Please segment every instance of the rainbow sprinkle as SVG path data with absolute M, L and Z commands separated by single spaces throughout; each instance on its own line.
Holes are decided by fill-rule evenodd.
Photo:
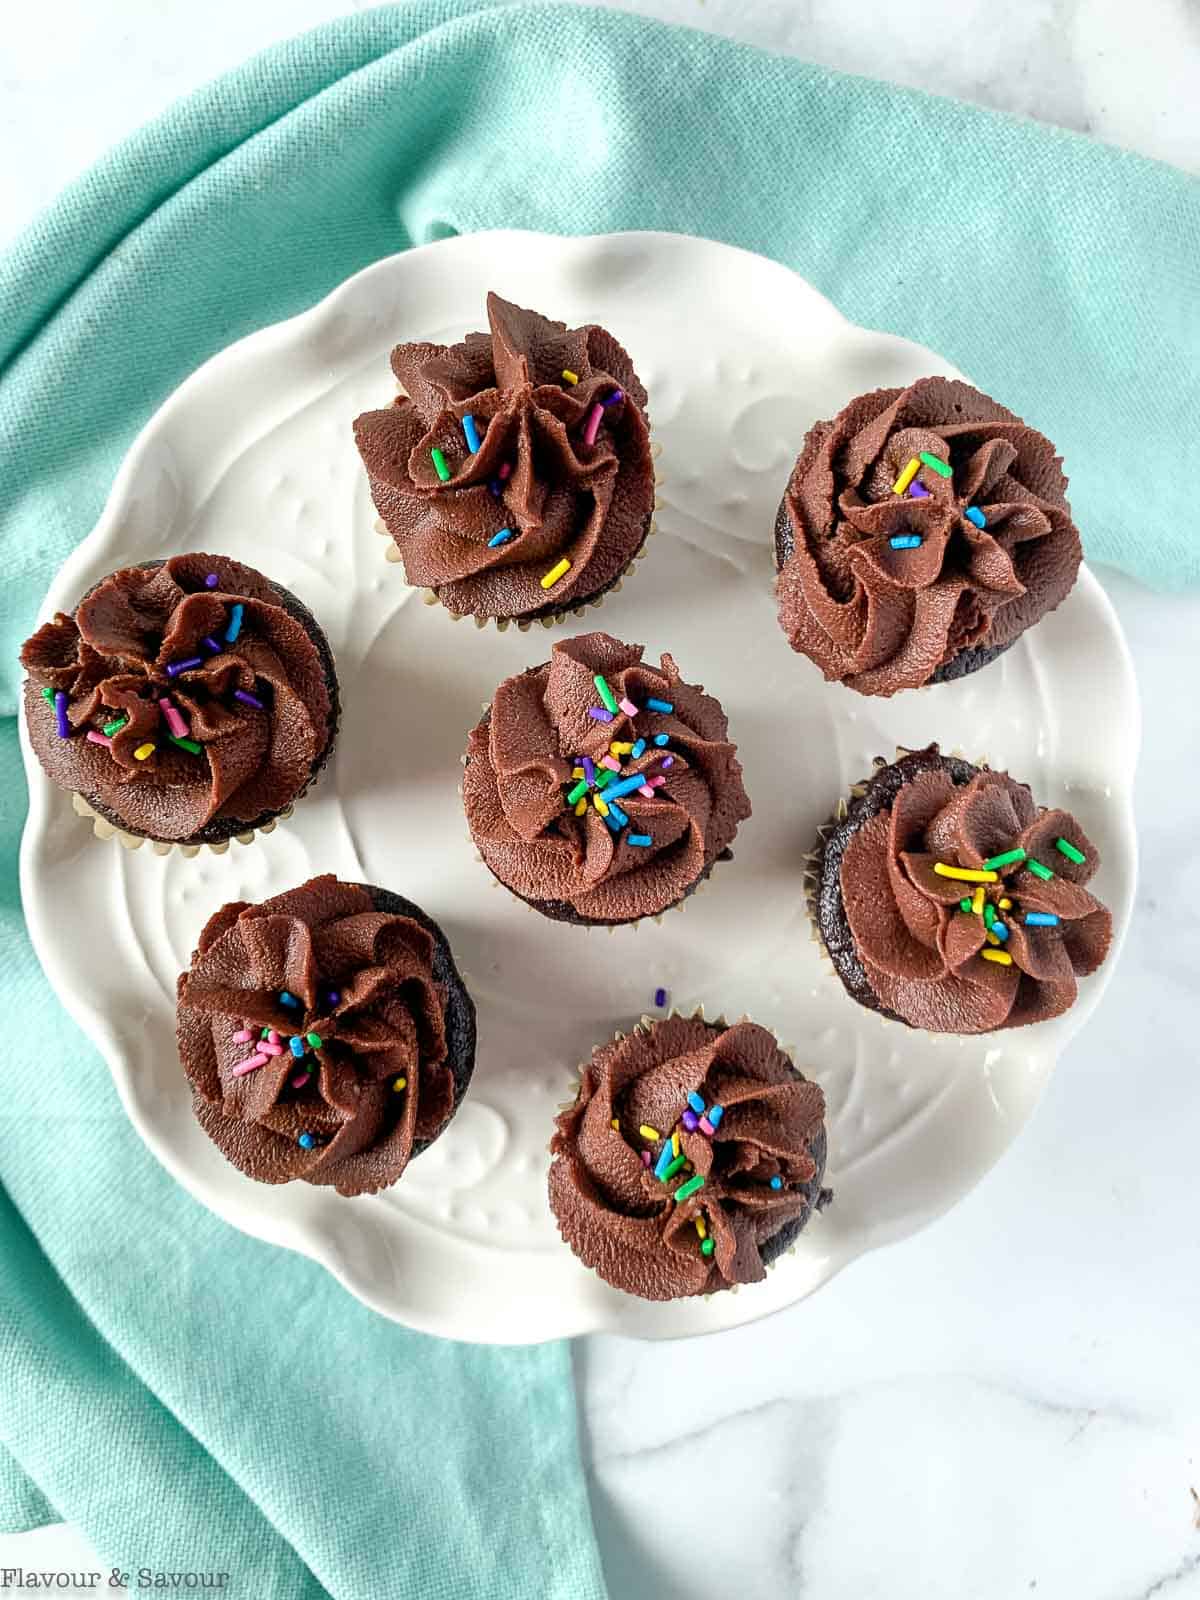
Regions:
M 998 881 L 999 874 L 992 870 L 983 871 L 957 867 L 935 861 L 933 871 L 938 874 L 951 879 L 975 883 L 989 883 Z
M 610 712 L 615 714 L 618 709 L 618 702 L 606 680 L 602 674 L 595 674 L 593 680 L 600 698 L 604 705 Z
M 153 742 L 146 742 L 133 751 L 135 759 L 139 761 L 145 761 L 155 752 L 156 746 Z
M 158 702 L 160 709 L 172 735 L 180 738 L 187 737 L 189 733 L 188 725 L 176 707 L 164 696 Z
M 233 697 L 237 700 L 256 709 L 264 709 L 264 703 L 254 695 L 244 690 L 238 689 L 233 692 Z
M 654 1004 L 656 1008 L 663 1009 L 667 1006 L 668 993 L 665 988 L 660 987 L 655 990 L 654 999 Z
M 645 834 L 631 834 L 627 836 L 627 842 L 630 846 L 637 847 L 649 847 L 653 841 L 651 835 Z
M 563 380 L 571 386 L 577 385 L 579 381 L 578 374 L 568 369 L 564 369 L 561 375 Z
M 443 452 L 434 446 L 431 450 L 431 460 L 439 479 L 443 482 L 450 480 L 451 474 Z
M 918 481 L 914 480 L 909 487 L 909 498 L 926 498 L 930 497 L 930 492 Z
M 167 675 L 173 678 L 185 671 L 192 670 L 203 665 L 203 660 L 199 657 L 195 657 L 184 660 L 170 663 L 166 666 Z
M 647 1124 L 643 1124 L 639 1126 L 639 1132 L 640 1136 L 652 1142 L 657 1142 L 662 1136 L 659 1131 Z
M 313 1148 L 315 1144 L 315 1140 L 314 1136 L 311 1132 L 305 1131 L 300 1134 L 297 1141 L 299 1146 L 303 1149 L 308 1150 Z
M 923 536 L 916 534 L 892 536 L 889 540 L 890 547 L 898 550 L 919 548 L 923 542 Z
M 650 698 L 646 702 L 646 709 L 655 712 L 663 714 L 669 714 L 674 712 L 674 704 L 660 699 Z
M 618 703 L 621 711 L 628 717 L 635 717 L 638 713 L 638 708 L 626 697 L 622 697 Z
M 102 730 L 104 734 L 110 738 L 126 726 L 128 718 L 123 716 L 108 723 L 104 724 Z
M 917 458 L 913 457 L 906 464 L 893 484 L 893 492 L 898 495 L 902 495 L 915 477 L 919 469 L 920 463 Z
M 632 747 L 630 754 L 632 759 L 638 759 L 643 753 L 646 747 L 646 742 L 644 738 L 639 738 Z
M 965 517 L 974 524 L 977 528 L 982 529 L 986 528 L 986 519 L 983 513 L 976 507 L 972 506 L 966 508 L 964 512 Z
M 1009 966 L 1013 964 L 1013 957 L 1003 950 L 991 948 L 986 948 L 980 951 L 981 958 L 1000 965 Z
M 568 559 L 564 558 L 540 579 L 540 584 L 543 589 L 549 589 L 559 582 L 569 569 L 571 564 Z
M 183 749 L 193 756 L 202 754 L 202 746 L 198 742 L 186 737 L 175 735 L 170 735 L 170 742 Z
M 488 540 L 488 548 L 495 548 L 504 543 L 509 539 L 513 537 L 513 530 L 509 527 L 502 528 Z
M 1076 864 L 1084 864 L 1086 860 L 1086 855 L 1069 841 L 1061 837 L 1055 840 L 1055 848 L 1070 861 Z
M 1053 871 L 1035 859 L 1029 858 L 1024 864 L 1035 876 L 1044 881 L 1050 881 L 1054 876 Z
M 62 738 L 68 738 L 70 734 L 70 728 L 67 716 L 67 697 L 64 691 L 59 690 L 54 693 L 54 706 L 57 734 Z
M 225 642 L 231 644 L 235 642 L 239 636 L 242 625 L 244 613 L 244 604 L 236 603 L 231 607 L 230 620 L 225 632 Z
M 947 462 L 927 452 L 921 452 L 919 456 L 920 462 L 944 478 L 952 478 L 952 469 Z
M 1016 847 L 1008 851 L 985 860 L 982 865 L 985 870 L 992 870 L 1025 860 L 1027 853 L 1022 847 Z
M 1024 917 L 1025 926 L 1059 926 L 1060 919 L 1057 915 L 1049 913 L 1027 912 Z
M 259 1052 L 240 1063 L 233 1069 L 232 1076 L 237 1077 L 243 1076 L 268 1064 L 272 1057 L 259 1051 Z
M 477 453 L 480 447 L 480 437 L 477 430 L 473 414 L 464 414 L 462 421 L 462 426 L 468 449 L 471 454 Z
M 86 735 L 88 741 L 110 748 L 112 744 L 112 739 L 94 730 L 89 729 Z
M 613 713 L 602 707 L 593 707 L 588 709 L 588 715 L 596 720 L 608 723 L 614 720 Z
M 679 1204 L 687 1200 L 704 1186 L 705 1180 L 701 1174 L 696 1174 L 678 1188 L 674 1194 L 675 1203 Z
M 304 1041 L 298 1036 L 291 1036 L 289 1040 L 289 1047 L 293 1056 L 298 1059 L 303 1057 L 305 1053 Z
M 623 390 L 618 387 L 613 390 L 600 404 L 606 408 L 613 406 L 622 402 L 625 398 Z
M 605 408 L 597 402 L 593 407 L 586 424 L 582 440 L 587 447 L 594 446 Z

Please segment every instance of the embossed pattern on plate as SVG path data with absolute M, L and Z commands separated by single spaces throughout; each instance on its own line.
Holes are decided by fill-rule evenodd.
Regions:
M 654 233 L 565 240 L 512 232 L 453 239 L 376 263 L 306 314 L 243 340 L 202 367 L 160 410 L 129 453 L 101 521 L 56 579 L 44 608 L 69 607 L 90 582 L 120 565 L 182 549 L 227 550 L 293 588 L 323 621 L 338 659 L 346 710 L 339 750 L 321 784 L 269 838 L 189 860 L 95 842 L 25 749 L 32 803 L 22 853 L 23 890 L 34 945 L 66 1005 L 105 1054 L 129 1114 L 153 1152 L 194 1195 L 239 1228 L 322 1261 L 359 1299 L 427 1332 L 491 1342 L 526 1342 L 603 1329 L 650 1337 L 677 1337 L 746 1323 L 807 1295 L 858 1253 L 909 1233 L 951 1207 L 1000 1155 L 1032 1111 L 1062 1046 L 1095 1007 L 1114 963 L 1088 982 L 1069 1016 L 1033 1029 L 970 1041 L 912 1033 L 857 1008 L 824 970 L 809 937 L 799 870 L 816 828 L 876 754 L 934 739 L 1013 770 L 1044 803 L 1070 803 L 1105 856 L 1095 887 L 1125 927 L 1136 874 L 1130 794 L 1139 727 L 1133 672 L 1111 607 L 1086 570 L 1068 602 L 983 674 L 885 702 L 854 696 L 790 653 L 774 621 L 770 543 L 774 511 L 806 428 L 860 391 L 954 369 L 912 343 L 852 326 L 812 288 L 781 266 L 720 244 Z M 466 733 L 498 679 L 544 658 L 558 632 L 477 630 L 419 602 L 384 556 L 349 421 L 391 394 L 387 354 L 399 339 L 456 338 L 480 324 L 487 288 L 569 321 L 608 324 L 629 348 L 649 391 L 662 478 L 659 532 L 632 577 L 594 613 L 595 625 L 676 657 L 683 673 L 722 698 L 740 749 L 755 813 L 707 889 L 660 925 L 598 933 L 545 922 L 493 884 L 468 843 L 457 792 Z M 194 1122 L 173 1046 L 173 985 L 208 914 L 231 898 L 259 899 L 325 869 L 395 889 L 422 903 L 444 926 L 480 1007 L 480 1067 L 456 1122 L 387 1195 L 350 1202 L 322 1190 L 254 1185 L 225 1163 Z M 647 1305 L 608 1289 L 562 1246 L 544 1196 L 551 1115 L 590 1046 L 647 1011 L 660 984 L 678 1006 L 748 1014 L 774 1029 L 828 1093 L 835 1202 L 761 1285 L 694 1303 Z M 89 956 L 100 945 L 119 953 L 100 973 Z

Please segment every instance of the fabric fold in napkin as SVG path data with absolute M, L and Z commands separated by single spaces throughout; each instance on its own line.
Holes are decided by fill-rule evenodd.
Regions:
M 16 850 L 25 804 L 15 732 L 20 647 L 55 568 L 93 525 L 134 434 L 190 371 L 234 339 L 305 308 L 375 258 L 456 233 L 511 226 L 573 234 L 645 227 L 706 235 L 768 254 L 804 273 L 853 320 L 931 345 L 1058 443 L 1087 553 L 1165 586 L 1200 576 L 1200 546 L 1177 490 L 1198 437 L 1200 187 L 1180 172 L 1058 131 L 850 77 L 622 14 L 562 5 L 422 0 L 349 17 L 259 56 L 140 131 L 67 191 L 0 262 L 0 636 L 0 872 L 0 996 L 10 1027 L 0 1145 L 0 1528 L 70 1518 L 115 1565 L 229 1571 L 231 1596 L 525 1600 L 586 1600 L 603 1592 L 579 1461 L 567 1349 L 487 1350 L 421 1338 L 368 1313 L 313 1264 L 242 1237 L 201 1209 L 168 1178 L 132 1132 L 97 1053 L 62 1014 L 28 948 L 16 890 Z

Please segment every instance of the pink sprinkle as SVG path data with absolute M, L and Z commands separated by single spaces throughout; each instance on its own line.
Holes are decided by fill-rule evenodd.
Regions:
M 180 713 L 166 697 L 160 699 L 158 703 L 172 735 L 176 737 L 189 737 L 189 728 L 187 723 Z
M 600 765 L 606 767 L 615 772 L 621 772 L 621 767 L 620 763 L 614 756 L 608 755 L 601 759 Z
M 267 1041 L 262 1041 L 259 1046 L 259 1052 L 274 1058 L 283 1054 L 283 1047 L 277 1044 L 273 1044 Z
M 269 1029 L 267 1036 L 268 1042 L 274 1045 L 280 1044 L 280 1037 L 277 1030 Z
M 657 788 L 665 785 L 666 779 L 660 775 L 656 775 L 648 780 L 648 785 L 652 791 Z
M 248 1043 L 255 1037 L 252 1029 L 244 1028 L 232 1034 L 233 1041 L 237 1043 Z
M 497 476 L 501 482 L 505 481 L 511 474 L 513 469 L 511 463 L 504 463 L 498 470 Z
M 234 1068 L 232 1075 L 238 1077 L 249 1073 L 267 1064 L 271 1060 L 269 1056 L 259 1053 L 244 1061 Z
M 715 1128 L 706 1116 L 699 1117 L 698 1126 L 700 1131 L 707 1136 L 711 1138 L 715 1132 Z
M 636 792 L 640 795 L 647 798 L 654 798 L 654 790 L 649 784 L 645 784 Z
M 651 1153 L 648 1151 L 642 1151 L 641 1156 L 642 1164 L 646 1167 L 650 1167 L 651 1163 Z
M 635 717 L 638 713 L 638 709 L 627 697 L 623 697 L 618 703 L 622 711 L 629 717 Z
M 583 437 L 583 442 L 590 447 L 594 445 L 604 412 L 603 406 L 597 402 L 593 407 L 586 424 Z
M 108 748 L 112 747 L 112 739 L 94 730 L 88 730 L 86 737 L 88 741 L 101 745 Z
M 291 1087 L 296 1088 L 303 1087 L 308 1082 L 310 1074 L 307 1070 L 298 1073 L 289 1081 Z

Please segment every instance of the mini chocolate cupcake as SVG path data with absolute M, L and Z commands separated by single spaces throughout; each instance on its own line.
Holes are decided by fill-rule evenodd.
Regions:
M 820 833 L 811 864 L 809 906 L 817 934 L 850 997 L 884 1016 L 930 1032 L 974 1034 L 1027 1025 L 1062 1014 L 1076 1001 L 1077 978 L 1094 972 L 1104 960 L 1112 938 L 1111 913 L 1084 888 L 1100 864 L 1097 852 L 1071 813 L 1037 807 L 1028 787 L 1001 773 L 941 754 L 936 744 L 883 763 Z
M 292 593 L 251 568 L 222 556 L 191 553 L 123 569 L 104 579 L 85 595 L 71 615 L 60 613 L 25 642 L 20 658 L 27 671 L 25 708 L 31 743 L 48 778 L 77 797 L 77 807 L 102 820 L 96 826 L 119 830 L 131 842 L 150 839 L 162 847 L 224 847 L 231 837 L 248 838 L 289 811 L 323 767 L 333 748 L 339 711 L 337 676 L 328 642 L 311 613 Z
M 679 905 L 730 852 L 738 825 L 751 814 L 739 764 L 720 703 L 681 678 L 672 658 L 664 654 L 657 669 L 642 662 L 643 647 L 626 645 L 602 632 L 574 637 L 555 646 L 550 661 L 504 681 L 469 738 L 463 792 L 469 830 L 484 862 L 499 881 L 548 918 L 585 925 L 619 926 Z
M 351 1196 L 376 1192 L 398 1181 L 410 1162 L 445 1130 L 461 1102 L 475 1066 L 475 1010 L 443 932 L 421 909 L 397 894 L 324 875 L 257 905 L 232 902 L 204 926 L 190 969 L 178 978 L 177 1039 L 200 1125 L 231 1163 L 256 1181 L 274 1184 L 300 1180 Z
M 617 1289 L 651 1300 L 667 1300 L 709 1293 L 760 1280 L 769 1264 L 793 1243 L 811 1216 L 832 1198 L 822 1185 L 826 1156 L 825 1101 L 820 1087 L 801 1076 L 769 1031 L 749 1021 L 707 1023 L 700 1011 L 693 1018 L 644 1019 L 640 1028 L 596 1049 L 582 1071 L 577 1099 L 557 1117 L 549 1179 L 550 1202 L 564 1240 L 581 1260 Z
M 1052 442 L 1007 409 L 964 382 L 927 377 L 903 389 L 881 389 L 853 400 L 834 420 L 816 423 L 806 438 L 777 515 L 775 534 L 779 622 L 792 648 L 813 660 L 826 677 L 869 695 L 889 696 L 900 690 L 959 678 L 991 662 L 1066 597 L 1075 582 L 1083 552 L 1066 497 L 1067 484 Z
M 396 346 L 391 363 L 403 392 L 389 408 L 363 413 L 354 422 L 355 439 L 368 474 L 372 497 L 411 584 L 423 587 L 455 617 L 473 616 L 478 624 L 559 620 L 616 588 L 650 533 L 655 491 L 644 389 L 626 352 L 608 332 L 594 325 L 571 329 L 488 294 L 489 333 L 473 333 L 453 348 L 423 342 Z

